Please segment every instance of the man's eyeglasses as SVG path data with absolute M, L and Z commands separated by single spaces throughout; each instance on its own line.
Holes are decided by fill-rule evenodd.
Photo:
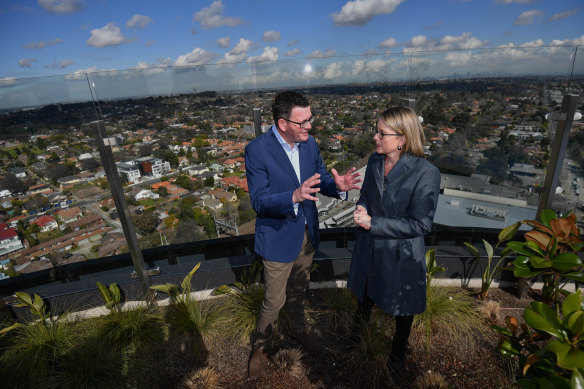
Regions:
M 288 122 L 290 122 L 298 125 L 303 129 L 307 128 L 309 124 L 311 124 L 314 122 L 315 118 L 316 117 L 312 116 L 308 119 L 302 122 L 298 122 L 283 118 L 282 119 Z
M 374 136 L 376 136 L 380 139 L 383 139 L 384 136 L 402 136 L 402 134 L 394 133 L 385 133 L 379 130 L 374 133 Z

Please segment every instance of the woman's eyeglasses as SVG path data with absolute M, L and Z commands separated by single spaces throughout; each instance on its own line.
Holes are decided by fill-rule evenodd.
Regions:
M 374 135 L 375 137 L 376 135 L 379 139 L 383 139 L 384 136 L 402 136 L 402 134 L 394 133 L 385 133 L 379 130 L 377 130 Z

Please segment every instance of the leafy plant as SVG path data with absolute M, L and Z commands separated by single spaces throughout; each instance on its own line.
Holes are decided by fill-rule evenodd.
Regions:
M 580 239 L 578 229 L 576 225 L 576 216 L 572 213 L 565 217 L 559 218 L 554 211 L 548 209 L 541 212 L 541 222 L 530 220 L 520 222 L 529 225 L 534 229 L 525 234 L 525 242 L 510 242 L 506 245 L 517 254 L 517 258 L 510 264 L 516 277 L 532 277 L 541 276 L 543 281 L 542 294 L 542 301 L 549 304 L 556 301 L 560 293 L 565 295 L 569 294 L 563 288 L 571 279 L 584 283 L 584 267 L 582 259 L 576 254 L 584 248 L 584 242 Z
M 429 288 L 433 279 L 436 275 L 444 272 L 445 268 L 441 266 L 436 266 L 436 256 L 435 249 L 429 249 L 425 255 L 426 269 L 426 287 Z
M 162 285 L 152 285 L 151 289 L 168 294 L 170 296 L 171 302 L 165 313 L 165 320 L 170 324 L 170 336 L 180 343 L 179 347 L 183 349 L 190 348 L 194 353 L 192 357 L 200 360 L 206 357 L 207 351 L 203 341 L 202 334 L 211 330 L 221 314 L 221 310 L 210 304 L 202 304 L 195 299 L 191 294 L 191 282 L 193 277 L 201 265 L 200 261 L 185 277 L 181 283 L 180 287 L 175 284 L 169 283 Z
M 451 341 L 458 341 L 459 345 L 462 344 L 462 339 L 472 339 L 473 335 L 481 333 L 483 327 L 482 322 L 482 318 L 477 308 L 474 300 L 468 293 L 457 288 L 430 286 L 427 290 L 427 304 L 426 309 L 423 313 L 414 316 L 413 329 L 418 335 L 410 338 L 422 340 L 428 350 L 431 345 L 433 334 L 439 333 Z
M 514 236 L 520 227 L 520 221 L 503 229 L 498 236 L 498 241 L 494 249 L 493 247 L 490 243 L 483 239 L 483 243 L 488 259 L 486 267 L 483 270 L 481 263 L 481 256 L 479 250 L 472 244 L 468 242 L 464 242 L 464 244 L 475 256 L 476 260 L 479 265 L 482 276 L 481 277 L 481 286 L 480 299 L 485 299 L 487 296 L 491 285 L 494 279 L 503 268 L 500 263 L 512 252 L 510 248 L 506 247 L 501 254 L 500 258 L 494 267 L 492 267 L 492 261 L 494 254 L 494 250 Z
M 63 359 L 71 350 L 75 341 L 78 337 L 78 322 L 74 320 L 51 318 L 48 310 L 41 297 L 35 294 L 33 298 L 29 294 L 22 292 L 15 292 L 20 302 L 17 306 L 28 307 L 34 319 L 28 323 L 12 326 L 8 340 L 3 345 L 4 352 L 0 358 L 0 377 L 11 385 L 10 387 L 52 387 L 49 383 L 51 377 Z
M 584 301 L 581 291 L 567 295 L 562 305 L 561 314 L 558 306 L 555 311 L 547 305 L 541 302 L 533 302 L 524 310 L 524 318 L 527 324 L 519 325 L 516 318 L 508 316 L 505 320 L 505 327 L 493 326 L 491 327 L 500 334 L 500 339 L 497 349 L 504 355 L 512 357 L 518 357 L 523 376 L 518 382 L 520 387 L 533 387 L 580 388 L 584 386 Z M 538 346 L 535 341 L 544 340 L 546 336 L 554 338 L 542 347 Z M 531 331 L 530 327 L 536 331 Z
M 169 283 L 162 285 L 154 285 L 150 287 L 152 289 L 156 291 L 168 294 L 173 304 L 179 302 L 183 303 L 187 302 L 188 298 L 191 293 L 191 282 L 194 275 L 201 265 L 200 261 L 185 277 L 181 283 L 181 288 L 179 289 L 178 285 Z
M 263 264 L 258 260 L 252 262 L 251 266 L 242 272 L 241 281 L 234 282 L 232 286 L 222 285 L 215 289 L 215 294 L 221 295 L 225 295 L 227 298 L 224 308 L 226 326 L 233 336 L 242 339 L 248 339 L 255 329 L 264 296 L 264 287 L 260 280 L 261 273 L 263 269 Z M 284 310 L 280 310 L 280 318 L 282 315 Z
M 121 295 L 119 288 L 116 283 L 109 284 L 109 287 L 105 287 L 101 282 L 97 282 L 97 286 L 100 294 L 105 303 L 106 308 L 107 308 L 111 311 L 115 310 L 120 311 Z

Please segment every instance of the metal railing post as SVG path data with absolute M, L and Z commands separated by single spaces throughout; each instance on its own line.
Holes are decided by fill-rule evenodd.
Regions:
M 155 301 L 150 289 L 150 281 L 146 274 L 146 267 L 136 234 L 131 221 L 131 216 L 125 199 L 123 190 L 111 148 L 110 142 L 106 145 L 105 139 L 106 132 L 103 124 L 103 120 L 100 119 L 95 122 L 94 131 L 94 136 L 100 156 L 101 161 L 103 165 L 114 202 L 119 215 L 120 221 L 136 273 L 144 297 L 150 305 Z M 94 86 L 88 74 L 87 79 L 90 90 L 96 106 L 96 113 L 100 113 L 99 107 L 94 89 Z
M 130 253 L 142 291 L 146 298 L 150 293 L 150 281 L 145 275 L 145 271 L 146 267 L 136 234 L 131 221 L 131 216 L 125 199 L 123 190 L 111 148 L 109 144 L 106 146 L 104 139 L 105 130 L 102 120 L 98 120 L 94 128 L 94 135 L 113 199 L 117 210 Z
M 553 121 L 555 115 L 559 120 L 551 147 L 549 160 L 541 196 L 539 202 L 536 216 L 538 220 L 541 213 L 544 209 L 552 209 L 553 203 L 553 192 L 558 185 L 560 175 L 562 170 L 564 159 L 577 105 L 578 95 L 571 95 L 567 94 L 563 96 L 562 106 L 559 114 L 551 114 Z

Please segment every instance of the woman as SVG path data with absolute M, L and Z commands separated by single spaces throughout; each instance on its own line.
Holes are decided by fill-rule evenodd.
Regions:
M 413 320 L 413 315 L 421 313 L 426 309 L 426 273 L 424 235 L 430 232 L 440 191 L 440 174 L 437 168 L 424 158 L 425 137 L 417 115 L 410 108 L 397 107 L 386 110 L 379 118 L 375 135 L 376 151 L 369 158 L 361 193 L 354 215 L 354 223 L 360 227 L 353 253 L 348 282 L 348 286 L 360 300 L 357 320 L 367 321 L 374 303 L 387 314 L 395 315 L 396 325 L 390 357 L 390 371 L 394 372 L 401 369 L 405 361 L 407 343 Z

